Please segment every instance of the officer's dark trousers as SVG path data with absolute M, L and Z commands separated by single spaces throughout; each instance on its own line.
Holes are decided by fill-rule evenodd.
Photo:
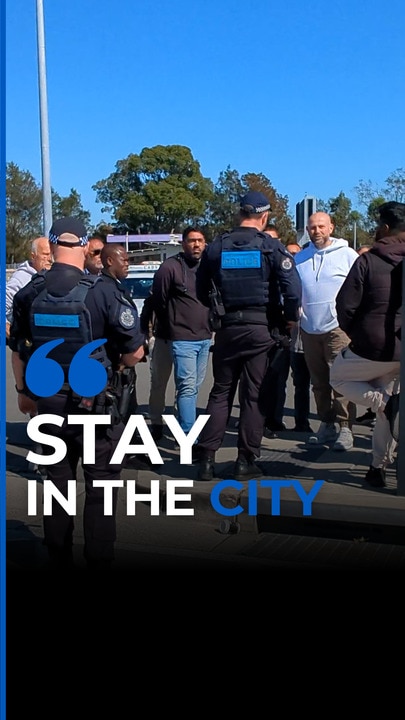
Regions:
M 310 407 L 310 374 L 306 362 L 304 352 L 291 352 L 291 365 L 294 390 L 294 414 L 296 426 L 304 427 L 309 423 Z
M 238 455 L 250 459 L 254 456 L 259 456 L 264 424 L 265 407 L 261 393 L 261 387 L 269 362 L 269 352 L 275 346 L 266 325 L 245 325 L 241 324 L 225 327 L 216 333 L 212 359 L 214 383 L 210 393 L 206 412 L 210 416 L 199 437 L 199 445 L 203 451 L 215 452 L 221 445 L 225 434 L 230 408 L 235 392 L 237 381 L 241 382 L 240 405 L 240 418 L 238 430 Z
M 121 423 L 115 426 L 99 426 L 95 432 L 95 464 L 82 464 L 85 486 L 85 496 L 83 513 L 84 555 L 88 563 L 113 561 L 114 555 L 114 544 L 116 537 L 116 523 L 115 516 L 118 489 L 113 490 L 113 515 L 104 515 L 104 490 L 93 486 L 93 480 L 115 480 L 120 478 L 121 466 L 109 464 L 120 437 L 125 426 Z M 54 425 L 41 425 L 41 431 L 53 436 L 61 438 L 67 446 L 67 453 L 64 459 L 56 464 L 47 466 L 47 477 L 66 498 L 69 480 L 76 480 L 78 463 L 83 454 L 83 427 L 79 425 L 67 424 L 66 419 L 62 427 Z M 44 537 L 51 560 L 61 564 L 70 562 L 72 552 L 74 522 L 75 518 L 67 514 L 57 501 L 53 499 L 52 515 L 43 517 Z M 69 414 L 86 414 L 87 410 L 79 410 L 77 401 L 73 400 L 65 394 L 43 399 L 38 402 L 38 414 L 50 413 L 65 417 Z M 49 446 L 43 445 L 43 454 L 51 454 Z
M 280 350 L 279 358 L 275 368 L 269 367 L 264 381 L 266 385 L 265 393 L 267 406 L 265 424 L 271 428 L 272 424 L 281 424 L 283 421 L 287 390 L 287 384 L 290 368 L 290 350 L 288 347 Z

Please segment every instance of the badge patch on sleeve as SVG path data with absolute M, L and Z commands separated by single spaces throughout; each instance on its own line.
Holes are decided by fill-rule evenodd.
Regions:
M 126 328 L 124 329 L 129 329 L 135 326 L 135 322 L 136 322 L 134 315 L 131 310 L 128 308 L 124 310 L 123 310 L 120 315 L 119 317 L 119 321 L 122 327 Z
M 281 265 L 282 269 L 285 270 L 290 270 L 293 266 L 293 261 L 286 257 L 282 260 Z

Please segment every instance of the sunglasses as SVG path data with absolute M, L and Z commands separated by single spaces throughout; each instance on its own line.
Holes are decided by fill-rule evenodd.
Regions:
M 89 254 L 94 257 L 95 256 L 101 255 L 101 249 L 96 249 L 92 251 L 91 250 Z

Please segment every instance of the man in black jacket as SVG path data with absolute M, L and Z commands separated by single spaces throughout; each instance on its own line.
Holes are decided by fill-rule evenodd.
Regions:
M 212 333 L 209 321 L 209 309 L 204 303 L 200 263 L 206 244 L 204 235 L 198 227 L 189 226 L 182 232 L 182 252 L 175 256 L 167 258 L 155 273 L 152 291 L 154 299 L 154 308 L 159 325 L 168 329 L 168 338 L 171 342 L 176 393 L 177 417 L 180 426 L 184 433 L 188 434 L 195 423 L 198 391 L 205 378 L 208 362 Z
M 376 240 L 369 252 L 362 254 L 353 265 L 336 298 L 336 306 L 339 325 L 350 338 L 350 345 L 337 356 L 331 369 L 331 384 L 334 389 L 353 402 L 371 409 L 377 415 L 372 441 L 372 462 L 366 476 L 366 482 L 375 487 L 385 486 L 385 467 L 393 462 L 396 442 L 392 436 L 388 419 L 384 411 L 390 396 L 399 390 L 401 346 L 400 335 L 402 299 L 402 261 L 405 254 L 405 204 L 393 201 L 382 204 L 378 209 L 380 219 L 376 233 Z

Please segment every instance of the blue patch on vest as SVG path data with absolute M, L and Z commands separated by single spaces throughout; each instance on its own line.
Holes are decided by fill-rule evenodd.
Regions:
M 35 326 L 42 327 L 79 327 L 79 315 L 69 315 L 47 314 L 34 314 L 34 322 Z
M 221 256 L 221 269 L 236 269 L 257 268 L 261 268 L 261 254 L 260 250 L 253 250 L 249 251 L 222 251 Z

